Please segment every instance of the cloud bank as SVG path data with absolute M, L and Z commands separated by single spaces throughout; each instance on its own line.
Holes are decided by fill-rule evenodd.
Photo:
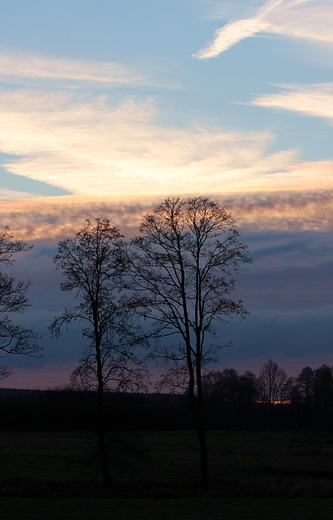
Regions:
M 109 217 L 128 238 L 136 234 L 143 214 L 149 212 L 165 198 L 166 195 L 125 197 L 109 196 L 92 197 L 74 196 L 49 197 L 23 200 L 3 200 L 0 209 L 0 219 L 4 226 L 8 224 L 17 237 L 21 239 L 34 242 L 39 240 L 53 243 L 67 236 L 72 236 L 74 232 L 83 227 L 86 218 Z M 293 232 L 300 231 L 326 231 L 333 228 L 333 190 L 320 192 L 269 193 L 233 195 L 211 194 L 213 198 L 225 204 L 226 208 L 237 219 L 239 224 L 246 232 L 281 231 Z
M 323 43 L 333 46 L 333 34 L 332 30 L 333 22 L 333 3 L 329 0 L 270 0 L 257 10 L 254 16 L 247 18 L 231 21 L 216 31 L 212 42 L 210 42 L 194 56 L 200 59 L 205 59 L 217 56 L 242 40 L 246 38 L 254 36 L 260 33 L 270 33 L 277 34 L 294 38 L 298 38 L 319 43 Z

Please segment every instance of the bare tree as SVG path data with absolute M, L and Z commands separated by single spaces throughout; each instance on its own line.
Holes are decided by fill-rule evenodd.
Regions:
M 27 290 L 30 286 L 30 282 L 19 281 L 11 274 L 0 271 L 0 312 L 2 316 L 0 319 L 0 349 L 1 353 L 0 357 L 4 357 L 14 354 L 20 354 L 28 356 L 35 356 L 39 354 L 41 347 L 37 345 L 37 341 L 41 336 L 32 330 L 19 325 L 15 325 L 8 315 L 11 313 L 21 313 L 31 305 L 26 295 Z M 7 226 L 4 231 L 0 234 L 0 263 L 7 268 L 15 262 L 14 255 L 32 249 L 24 242 L 15 239 Z M 6 367 L 0 366 L 0 379 L 8 376 L 11 372 Z
M 128 302 L 121 292 L 122 286 L 122 274 L 124 267 L 122 260 L 122 237 L 117 228 L 113 226 L 108 218 L 97 218 L 95 224 L 87 220 L 85 227 L 72 238 L 68 238 L 59 242 L 58 254 L 54 258 L 55 265 L 61 269 L 66 279 L 61 285 L 62 291 L 75 291 L 75 297 L 79 300 L 79 304 L 71 309 L 65 309 L 61 315 L 55 318 L 50 327 L 51 332 L 55 337 L 59 336 L 62 327 L 76 321 L 84 323 L 82 334 L 87 341 L 87 346 L 80 363 L 71 376 L 72 385 L 97 390 L 98 423 L 97 427 L 100 458 L 104 482 L 108 487 L 111 483 L 107 440 L 104 391 L 110 389 L 117 390 L 142 388 L 146 371 L 135 353 L 135 348 L 140 340 L 133 325 L 133 310 L 129 307 Z
M 247 371 L 240 376 L 240 383 L 242 400 L 249 406 L 255 403 L 257 399 L 258 395 L 257 378 L 251 371 Z
M 313 399 L 314 383 L 314 378 L 315 372 L 311 367 L 305 366 L 300 373 L 297 378 L 297 385 L 299 389 L 300 395 L 304 402 L 307 407 L 311 404 Z
M 316 411 L 318 421 L 321 428 L 326 428 L 332 425 L 333 394 L 333 367 L 324 364 L 314 371 L 313 390 L 314 407 Z
M 267 404 L 272 405 L 283 400 L 286 387 L 288 381 L 288 377 L 284 369 L 280 368 L 276 362 L 273 362 L 270 358 L 264 365 L 259 374 L 258 383 L 260 398 L 263 404 Z
M 273 415 L 273 408 L 277 403 L 281 404 L 287 398 L 291 397 L 292 379 L 288 378 L 287 374 L 283 368 L 280 368 L 278 364 L 270 359 L 264 363 L 263 367 L 260 371 L 258 379 L 258 395 L 262 405 L 262 409 L 265 415 L 269 427 L 272 427 Z
M 174 368 L 178 374 L 185 375 L 189 398 L 199 442 L 201 465 L 201 478 L 203 487 L 207 489 L 209 482 L 202 383 L 202 367 L 215 359 L 217 351 L 223 344 L 215 337 L 215 322 L 226 323 L 233 315 L 246 316 L 242 301 L 235 301 L 229 297 L 235 286 L 234 274 L 238 271 L 239 264 L 250 261 L 247 246 L 241 243 L 235 221 L 223 206 L 206 197 L 197 197 L 184 200 L 177 198 L 168 198 L 150 214 L 144 215 L 140 229 L 140 236 L 132 240 L 132 247 L 128 259 L 128 267 L 132 290 L 137 294 L 137 303 L 142 316 L 152 321 L 152 338 L 171 338 L 177 335 L 181 341 L 176 346 L 167 344 L 159 355 L 163 355 L 165 360 L 171 363 L 171 372 Z M 215 341 L 214 345 L 208 342 L 209 336 Z
M 219 399 L 231 403 L 236 401 L 240 390 L 240 377 L 238 373 L 235 369 L 231 368 L 230 369 L 226 368 L 221 371 L 211 371 L 204 375 L 202 379 L 203 384 L 204 396 L 207 399 Z

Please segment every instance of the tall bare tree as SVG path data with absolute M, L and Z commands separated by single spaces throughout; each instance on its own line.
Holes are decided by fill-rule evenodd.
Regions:
M 140 339 L 133 325 L 133 312 L 121 291 L 123 270 L 122 237 L 117 228 L 113 226 L 108 218 L 97 218 L 94 223 L 87 220 L 84 228 L 77 233 L 74 238 L 68 238 L 59 242 L 58 254 L 54 258 L 55 265 L 61 269 L 66 279 L 61 285 L 62 291 L 74 291 L 79 304 L 70 309 L 65 309 L 61 315 L 55 318 L 50 327 L 51 333 L 56 337 L 60 335 L 62 327 L 76 321 L 83 323 L 82 335 L 87 341 L 87 346 L 80 363 L 71 376 L 71 380 L 74 386 L 97 389 L 97 428 L 100 458 L 104 482 L 107 486 L 111 485 L 109 456 L 107 449 L 107 439 L 104 392 L 107 390 L 138 389 L 144 384 L 145 368 L 139 361 L 135 353 L 135 348 Z
M 332 425 L 333 396 L 333 367 L 324 364 L 314 371 L 313 391 L 314 407 L 316 411 L 317 419 L 321 429 Z
M 272 405 L 279 402 L 281 403 L 285 397 L 285 392 L 287 388 L 288 377 L 286 371 L 275 362 L 269 359 L 263 366 L 259 374 L 258 383 L 260 398 L 263 404 Z
M 300 395 L 304 402 L 307 407 L 311 404 L 313 399 L 315 371 L 311 367 L 305 366 L 300 373 L 297 378 L 297 385 L 299 389 Z
M 283 401 L 287 399 L 291 399 L 293 384 L 292 378 L 288 378 L 286 371 L 275 362 L 270 359 L 262 365 L 257 382 L 258 382 L 258 397 L 262 404 L 262 409 L 266 417 L 267 425 L 270 429 L 273 425 L 273 415 L 274 405 L 278 404 L 282 405 Z
M 131 281 L 131 287 L 137 296 L 137 304 L 142 316 L 152 321 L 152 336 L 158 338 L 178 336 L 179 340 L 177 345 L 167 345 L 163 350 L 164 358 L 171 363 L 171 372 L 186 378 L 186 383 L 195 426 L 198 436 L 200 451 L 202 486 L 207 489 L 209 481 L 202 382 L 202 369 L 205 364 L 215 359 L 217 351 L 222 345 L 215 333 L 215 322 L 226 323 L 233 315 L 246 316 L 242 301 L 235 301 L 230 296 L 235 286 L 235 278 L 239 265 L 250 261 L 247 246 L 241 243 L 235 221 L 222 205 L 206 197 L 197 197 L 184 200 L 177 198 L 168 198 L 151 213 L 144 216 L 140 228 L 140 236 L 132 240 L 132 245 L 128 259 L 128 268 Z M 209 336 L 215 340 L 214 344 L 208 343 Z M 175 382 L 169 373 L 169 381 Z
M 0 271 L 0 313 L 2 316 L 0 319 L 0 357 L 5 357 L 9 355 L 16 354 L 31 356 L 35 356 L 40 353 L 41 347 L 36 342 L 41 336 L 32 330 L 16 324 L 9 318 L 8 314 L 15 313 L 23 313 L 31 304 L 26 295 L 30 282 L 21 281 L 17 280 L 12 274 Z M 15 260 L 14 256 L 18 253 L 30 250 L 31 246 L 22 241 L 16 240 L 7 226 L 4 231 L 0 235 L 0 262 L 4 267 L 8 267 L 13 264 Z M 11 372 L 6 367 L 0 366 L 0 379 L 8 376 Z

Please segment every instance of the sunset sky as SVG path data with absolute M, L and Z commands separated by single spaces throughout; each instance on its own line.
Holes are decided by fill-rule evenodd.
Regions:
M 13 271 L 17 277 L 33 281 L 28 294 L 34 304 L 18 321 L 43 333 L 44 356 L 40 359 L 8 358 L 0 361 L 15 372 L 0 387 L 41 388 L 66 384 L 83 348 L 79 327 L 73 327 L 58 340 L 51 339 L 46 327 L 71 299 L 59 289 L 61 276 L 52 263 L 58 240 L 70 236 L 84 226 L 85 218 L 110 216 L 128 238 L 136 233 L 141 215 L 170 195 L 208 195 L 224 203 L 239 223 L 243 241 L 249 244 L 254 263 L 243 268 L 238 278 L 237 293 L 251 314 L 243 323 L 236 320 L 219 330 L 220 336 L 235 343 L 233 349 L 222 349 L 217 368 L 231 367 L 257 372 L 268 358 L 272 358 L 294 376 L 306 365 L 316 368 L 325 362 L 333 366 L 333 0 L 162 0 L 65 0 L 10 0 L 1 5 L 0 32 L 0 205 L 2 227 L 8 224 L 17 237 L 34 244 L 33 250 L 18 259 Z

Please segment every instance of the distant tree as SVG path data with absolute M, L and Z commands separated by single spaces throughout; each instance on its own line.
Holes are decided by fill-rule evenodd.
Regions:
M 239 399 L 240 403 L 239 418 L 239 424 L 241 425 L 242 429 L 249 430 L 253 429 L 257 427 L 257 420 L 256 413 L 257 409 L 258 393 L 257 377 L 251 371 L 247 371 L 239 376 Z
M 288 377 L 284 369 L 280 368 L 276 362 L 274 362 L 270 359 L 265 363 L 263 367 L 260 371 L 258 381 L 258 386 L 260 399 L 263 403 L 271 405 L 280 402 L 284 399 L 287 385 Z
M 333 368 L 324 364 L 314 371 L 313 391 L 314 407 L 317 415 L 318 425 L 321 428 L 331 428 L 333 424 Z
M 237 402 L 239 400 L 240 390 L 240 377 L 238 373 L 235 369 L 231 368 L 227 369 L 227 368 L 222 371 L 222 379 L 223 391 L 222 395 L 224 400 L 230 403 Z
M 234 368 L 227 368 L 220 371 L 216 371 L 212 370 L 203 376 L 203 386 L 205 397 L 209 399 L 222 399 L 229 402 L 240 400 L 250 403 L 255 402 L 258 394 L 257 383 L 257 378 L 252 372 L 248 371 L 240 375 Z
M 132 241 L 128 267 L 131 280 L 130 286 L 137 295 L 140 315 L 152 321 L 152 337 L 161 338 L 180 337 L 180 343 L 171 345 L 164 339 L 164 347 L 157 353 L 170 363 L 171 371 L 180 375 L 186 384 L 195 426 L 198 436 L 200 451 L 202 486 L 207 489 L 209 483 L 208 465 L 204 413 L 204 401 L 202 385 L 202 370 L 204 365 L 216 359 L 217 350 L 224 345 L 216 338 L 215 323 L 226 323 L 228 319 L 236 315 L 246 317 L 242 301 L 235 301 L 230 296 L 235 286 L 235 278 L 239 265 L 250 261 L 247 246 L 241 243 L 235 221 L 222 205 L 206 197 L 195 197 L 184 200 L 176 197 L 167 199 L 150 214 L 144 215 L 140 228 L 140 235 Z M 209 335 L 215 340 L 214 344 L 208 342 Z
M 273 413 L 273 406 L 279 403 L 281 404 L 284 400 L 290 397 L 291 379 L 290 381 L 284 369 L 280 368 L 276 362 L 273 362 L 270 358 L 264 365 L 259 374 L 258 381 L 258 391 L 259 399 L 261 402 L 263 411 L 265 411 L 269 427 L 272 427 Z
M 19 325 L 15 325 L 8 315 L 11 313 L 21 313 L 31 305 L 26 295 L 27 290 L 30 286 L 30 282 L 18 281 L 13 275 L 0 271 L 0 313 L 3 317 L 0 317 L 0 357 L 5 357 L 9 355 L 18 354 L 29 356 L 35 356 L 40 353 L 41 347 L 36 342 L 41 336 L 32 330 Z M 7 268 L 15 262 L 14 255 L 32 249 L 24 242 L 15 239 L 7 226 L 4 231 L 0 234 L 0 263 Z M 0 366 L 0 379 L 7 377 L 11 373 L 6 367 Z
M 248 429 L 253 427 L 253 419 L 254 405 L 258 397 L 257 378 L 252 372 L 248 371 L 240 375 L 234 368 L 227 368 L 220 371 L 211 371 L 204 375 L 202 379 L 204 399 L 209 403 L 208 409 L 210 409 L 211 425 L 217 425 L 223 429 L 227 428 L 232 430 L 241 429 Z
M 309 406 L 313 399 L 314 381 L 314 370 L 308 366 L 303 368 L 301 372 L 298 376 L 296 381 L 299 391 L 301 399 L 304 401 L 305 405 Z
M 222 398 L 223 392 L 223 387 L 221 379 L 222 379 L 222 372 L 219 370 L 210 370 L 210 371 L 202 375 L 202 389 L 205 401 L 206 400 L 214 401 Z
M 65 309 L 61 315 L 56 317 L 50 327 L 51 333 L 58 337 L 63 326 L 67 327 L 71 323 L 77 321 L 84 324 L 82 335 L 87 341 L 87 346 L 80 363 L 71 376 L 73 387 L 97 389 L 97 423 L 99 450 L 104 483 L 108 486 L 111 484 L 109 455 L 107 449 L 107 425 L 104 394 L 106 390 L 142 389 L 146 372 L 145 366 L 138 359 L 135 350 L 141 339 L 137 334 L 139 329 L 133 325 L 133 311 L 122 292 L 122 276 L 124 268 L 122 251 L 122 237 L 117 228 L 113 226 L 108 218 L 97 218 L 94 224 L 87 219 L 85 227 L 72 238 L 61 240 L 58 244 L 58 253 L 54 259 L 56 266 L 61 269 L 66 280 L 61 285 L 62 291 L 74 291 L 79 304 L 71 309 Z
M 226 368 L 221 371 L 212 371 L 202 376 L 204 398 L 212 399 L 214 400 L 219 399 L 231 403 L 236 401 L 238 397 L 240 389 L 239 382 L 239 374 L 234 368 Z
M 257 401 L 258 397 L 258 390 L 257 377 L 251 371 L 247 371 L 240 376 L 240 390 L 241 400 L 248 406 L 252 405 Z

